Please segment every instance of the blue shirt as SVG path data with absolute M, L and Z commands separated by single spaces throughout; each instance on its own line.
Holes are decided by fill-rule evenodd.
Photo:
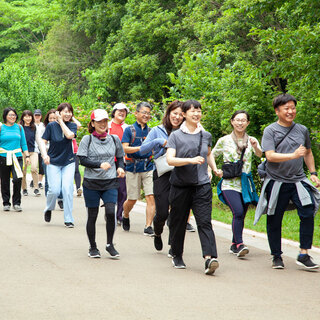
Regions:
M 20 148 L 24 151 L 28 150 L 24 131 L 21 126 L 15 123 L 13 126 L 8 126 L 4 124 L 1 125 L 0 142 L 0 147 L 8 151 L 13 150 Z M 17 158 L 18 157 L 22 157 L 22 154 L 23 153 L 20 152 L 16 153 Z M 5 157 L 6 157 L 6 153 L 1 153 L 0 156 Z
M 145 172 L 153 170 L 153 163 L 151 160 L 152 152 L 147 153 L 143 155 L 139 152 L 136 152 L 131 154 L 127 154 L 127 158 L 132 158 L 132 161 L 126 161 L 126 171 L 133 172 Z M 130 126 L 125 129 L 122 139 L 122 143 L 129 143 L 129 147 L 134 147 L 141 146 L 143 142 L 149 133 L 149 129 L 147 125 L 142 129 L 140 123 L 139 125 L 136 121 L 133 125 L 136 133 L 135 139 L 131 145 L 132 138 L 132 134 Z
M 28 149 L 29 152 L 34 152 L 35 150 L 35 140 L 36 128 L 35 126 L 33 131 L 30 126 L 23 126 L 24 131 L 25 133 Z
M 50 142 L 49 151 L 48 149 L 48 154 L 50 158 L 50 164 L 58 166 L 65 166 L 75 161 L 75 156 L 73 152 L 72 139 L 67 139 L 64 134 L 60 126 L 57 122 L 50 122 L 47 126 L 42 138 Z M 74 133 L 76 138 L 77 126 L 74 122 L 70 122 L 65 122 L 66 126 Z

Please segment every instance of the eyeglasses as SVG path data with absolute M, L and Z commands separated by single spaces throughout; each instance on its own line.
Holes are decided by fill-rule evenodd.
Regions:
M 11 117 L 17 117 L 17 115 L 13 114 L 9 114 L 6 116 Z
M 247 119 L 236 119 L 232 120 L 238 123 L 246 123 L 247 121 Z
M 144 115 L 151 116 L 151 113 L 149 112 L 144 111 L 140 111 L 138 112 Z

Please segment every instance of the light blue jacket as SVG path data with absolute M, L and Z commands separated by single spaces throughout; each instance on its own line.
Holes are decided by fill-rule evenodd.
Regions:
M 166 130 L 163 125 L 159 125 L 153 128 L 152 128 L 146 138 L 143 142 L 140 148 L 140 154 L 143 155 L 153 151 L 154 155 L 154 159 L 156 159 L 165 153 L 165 149 L 163 145 L 167 139 L 168 141 L 168 135 Z

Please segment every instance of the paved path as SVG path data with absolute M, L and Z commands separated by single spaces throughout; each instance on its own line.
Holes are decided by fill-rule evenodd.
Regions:
M 245 235 L 245 241 L 250 247 L 248 258 L 240 260 L 228 253 L 230 243 L 231 231 L 218 223 L 214 226 L 217 237 L 220 267 L 213 276 L 206 276 L 197 233 L 187 233 L 186 238 L 184 259 L 187 265 L 187 270 L 175 270 L 167 256 L 168 246 L 161 252 L 156 252 L 153 247 L 153 239 L 143 236 L 144 218 L 144 205 L 140 203 L 135 207 L 131 217 L 131 230 L 127 233 L 118 227 L 115 237 L 116 247 L 121 255 L 121 259 L 117 261 L 109 259 L 104 250 L 105 238 L 105 227 L 103 214 L 99 215 L 97 223 L 97 242 L 102 255 L 102 259 L 91 259 L 87 257 L 88 243 L 85 231 L 86 214 L 83 198 L 74 198 L 75 229 L 68 229 L 63 226 L 63 212 L 58 210 L 53 212 L 51 224 L 45 223 L 43 219 L 44 197 L 27 196 L 23 198 L 22 213 L 0 211 L 0 319 L 127 319 L 170 319 L 269 319 L 320 319 L 320 272 L 307 272 L 296 265 L 294 258 L 298 249 L 287 244 L 283 250 L 290 255 L 284 257 L 286 269 L 273 271 L 266 240 L 254 235 Z M 320 262 L 319 250 L 311 254 Z M 163 238 L 167 241 L 168 231 L 166 227 Z

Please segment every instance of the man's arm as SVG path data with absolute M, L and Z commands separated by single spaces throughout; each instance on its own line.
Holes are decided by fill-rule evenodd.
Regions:
M 300 145 L 293 153 L 278 153 L 273 150 L 265 151 L 265 154 L 268 162 L 273 162 L 277 163 L 300 158 L 300 157 L 304 157 L 307 151 L 307 150 L 304 146 Z
M 314 157 L 311 149 L 307 149 L 306 153 L 304 157 L 304 161 L 307 166 L 310 173 L 315 172 L 316 172 L 315 167 Z M 316 174 L 311 174 L 310 179 L 310 180 L 317 185 L 314 186 L 319 187 L 320 185 L 320 181 Z
M 122 143 L 123 149 L 126 154 L 130 154 L 140 151 L 140 146 L 135 147 L 131 147 L 130 148 L 129 143 Z

